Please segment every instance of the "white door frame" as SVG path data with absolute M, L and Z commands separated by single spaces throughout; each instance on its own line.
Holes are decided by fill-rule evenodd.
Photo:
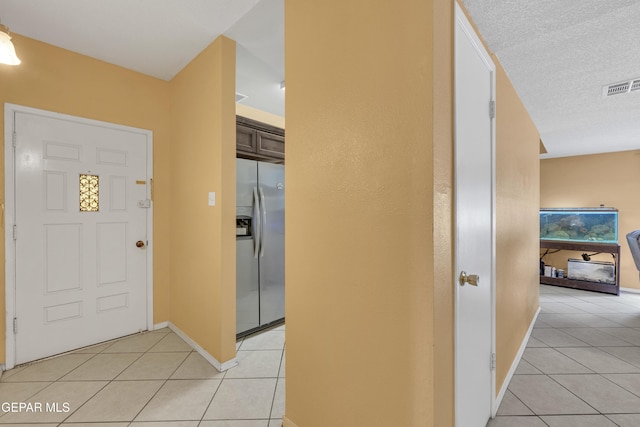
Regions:
M 492 280 L 491 285 L 491 352 L 495 357 L 496 351 L 496 134 L 495 117 L 491 121 L 491 195 L 492 199 L 491 226 L 491 263 L 490 267 Z M 461 26 L 479 55 L 491 71 L 492 78 L 491 87 L 491 99 L 496 100 L 496 71 L 495 64 L 476 33 L 473 27 L 457 2 L 455 2 L 455 19 Z M 459 309 L 459 292 L 458 275 L 460 268 L 457 264 L 457 253 L 455 253 L 454 266 L 454 320 L 455 324 L 454 331 L 454 359 L 455 371 L 457 372 L 459 340 L 459 327 L 457 314 Z M 491 405 L 490 411 L 492 419 L 497 414 L 496 386 L 496 368 L 491 371 L 490 401 Z M 459 237 L 457 227 L 454 227 L 454 238 L 457 246 Z M 457 400 L 454 396 L 454 415 L 459 411 Z M 454 141 L 455 141 L 456 119 L 454 114 Z M 454 151 L 457 147 L 457 142 L 454 143 Z M 491 361 L 487 359 L 487 367 Z
M 16 248 L 12 230 L 16 217 L 14 155 L 13 138 L 15 122 L 14 115 L 19 112 L 78 123 L 137 133 L 145 135 L 147 139 L 147 166 L 146 179 L 149 184 L 153 176 L 153 135 L 152 131 L 48 111 L 9 103 L 4 103 L 4 151 L 5 201 L 2 207 L 3 224 L 5 235 L 5 287 L 6 309 L 6 345 L 5 364 L 0 366 L 3 370 L 11 369 L 15 366 L 16 356 L 16 339 L 13 330 L 13 321 L 15 317 L 16 297 Z M 151 203 L 147 218 L 147 235 L 148 245 L 146 249 L 146 284 L 147 300 L 146 305 L 148 330 L 153 330 L 153 203 Z M 147 185 L 147 198 L 151 199 L 151 185 Z

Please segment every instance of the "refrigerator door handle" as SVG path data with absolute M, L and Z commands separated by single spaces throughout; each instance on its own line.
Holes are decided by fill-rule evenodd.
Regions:
M 258 194 L 257 187 L 254 187 L 253 192 L 253 212 L 252 229 L 254 244 L 254 258 L 258 258 L 259 250 L 260 249 L 261 231 L 262 226 L 261 225 L 260 212 L 259 199 Z
M 266 226 L 267 222 L 265 198 L 264 193 L 262 187 L 259 188 L 261 205 L 262 217 L 262 226 L 263 228 L 261 234 L 260 253 L 260 257 L 264 257 L 265 245 L 265 239 L 266 233 L 264 229 Z

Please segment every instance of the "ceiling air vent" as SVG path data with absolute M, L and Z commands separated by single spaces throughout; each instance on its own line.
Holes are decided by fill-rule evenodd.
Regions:
M 626 94 L 631 92 L 640 90 L 640 78 L 627 81 L 609 84 L 610 85 L 603 86 L 603 90 L 602 93 L 603 97 L 607 97 L 620 94 Z
M 625 83 L 616 84 L 608 86 L 607 87 L 607 91 L 606 96 L 610 96 L 627 92 L 629 88 L 629 82 L 625 82 Z
M 235 101 L 237 102 L 241 102 L 247 98 L 249 97 L 246 95 L 241 94 L 237 92 L 235 94 Z

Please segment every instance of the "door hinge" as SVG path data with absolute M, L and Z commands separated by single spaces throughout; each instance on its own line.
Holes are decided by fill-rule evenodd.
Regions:
M 495 353 L 491 353 L 490 358 L 490 370 L 492 371 L 496 369 L 496 355 Z
M 490 112 L 490 118 L 493 119 L 496 117 L 496 101 L 491 99 L 489 107 L 490 109 L 489 114 Z
M 13 240 L 17 240 L 17 225 L 14 224 L 13 227 Z
M 17 334 L 17 317 L 14 317 L 13 320 L 13 333 L 16 334 Z
M 12 146 L 15 147 L 17 146 L 17 133 L 14 131 L 13 130 L 12 137 Z

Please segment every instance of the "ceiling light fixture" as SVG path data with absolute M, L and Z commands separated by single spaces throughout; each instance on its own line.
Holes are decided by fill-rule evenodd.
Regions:
M 19 58 L 17 57 L 13 43 L 11 42 L 11 38 L 9 30 L 7 26 L 0 24 L 0 63 L 10 65 L 19 65 L 21 62 Z

